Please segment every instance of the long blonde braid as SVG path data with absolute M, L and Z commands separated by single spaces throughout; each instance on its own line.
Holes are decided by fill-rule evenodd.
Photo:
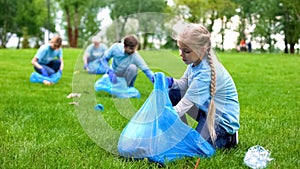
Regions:
M 215 119 L 216 109 L 215 105 L 214 98 L 216 91 L 216 75 L 215 68 L 213 62 L 213 61 L 210 50 L 212 49 L 209 49 L 208 52 L 208 58 L 209 64 L 211 68 L 211 75 L 210 92 L 211 98 L 208 110 L 208 113 L 207 118 L 208 122 L 207 124 L 211 139 L 213 142 L 213 144 L 216 138 L 215 127 Z
M 216 138 L 215 125 L 215 119 L 216 109 L 215 105 L 214 98 L 216 91 L 216 77 L 215 64 L 214 66 L 211 50 L 211 45 L 210 34 L 207 29 L 203 26 L 202 25 L 198 25 L 199 33 L 200 33 L 198 36 L 201 42 L 201 46 L 202 45 L 207 47 L 206 53 L 207 52 L 208 61 L 211 69 L 211 74 L 210 93 L 211 98 L 210 103 L 208 108 L 207 119 L 207 125 L 210 136 L 213 144 Z

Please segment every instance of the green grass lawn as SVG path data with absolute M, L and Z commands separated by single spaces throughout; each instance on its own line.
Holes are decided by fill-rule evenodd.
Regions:
M 0 49 L 0 81 L 1 85 L 0 100 L 0 168 L 135 168 L 160 168 L 157 164 L 151 163 L 146 160 L 136 161 L 126 160 L 117 155 L 117 145 L 119 134 L 126 125 L 131 116 L 141 107 L 151 92 L 153 87 L 151 83 L 141 71 L 134 86 L 141 92 L 141 98 L 127 99 L 120 99 L 112 97 L 104 92 L 94 92 L 94 83 L 100 76 L 86 74 L 82 69 L 81 49 L 64 49 L 64 55 L 65 67 L 62 78 L 56 85 L 48 86 L 29 82 L 29 78 L 34 69 L 30 62 L 36 50 L 32 49 L 24 50 Z M 229 150 L 218 150 L 212 158 L 201 160 L 198 168 L 249 168 L 243 164 L 243 159 L 248 148 L 255 145 L 260 145 L 269 150 L 274 160 L 268 164 L 268 168 L 297 168 L 300 164 L 300 139 L 299 135 L 300 91 L 300 74 L 300 55 L 266 54 L 228 53 L 219 53 L 219 59 L 231 74 L 237 86 L 241 108 L 239 138 L 240 143 L 236 148 Z M 185 66 L 181 61 L 177 51 L 139 51 L 154 72 L 161 71 L 170 76 L 178 78 L 184 73 Z M 167 164 L 164 168 L 194 168 L 197 158 L 187 158 Z M 82 93 L 80 98 L 69 99 L 65 97 L 72 92 Z M 98 103 L 104 104 L 104 112 L 95 111 L 94 106 Z M 79 106 L 69 105 L 73 101 L 79 102 Z

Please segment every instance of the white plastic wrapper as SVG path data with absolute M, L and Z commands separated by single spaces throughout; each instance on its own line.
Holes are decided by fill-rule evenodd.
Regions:
M 250 147 L 247 152 L 244 158 L 244 163 L 249 167 L 253 169 L 265 168 L 266 167 L 268 162 L 274 159 L 272 158 L 270 158 L 270 152 L 262 147 L 258 145 L 255 146 L 251 147 Z

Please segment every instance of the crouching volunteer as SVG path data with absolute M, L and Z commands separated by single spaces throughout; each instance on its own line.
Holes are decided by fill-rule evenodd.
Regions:
M 100 63 L 101 58 L 103 57 L 104 53 L 107 49 L 107 47 L 105 44 L 101 43 L 101 40 L 99 36 L 95 36 L 92 38 L 92 42 L 94 42 L 87 47 L 83 56 L 84 68 L 86 71 L 92 74 L 102 74 L 106 73 L 106 71 L 102 66 Z
M 167 77 L 170 89 L 169 96 L 173 106 L 183 121 L 186 121 L 185 113 L 188 114 L 198 122 L 196 129 L 202 136 L 205 139 L 216 148 L 230 148 L 236 146 L 238 142 L 239 117 L 240 111 L 237 89 L 231 76 L 218 60 L 211 47 L 211 39 L 210 34 L 206 28 L 200 24 L 184 23 L 180 27 L 174 37 L 177 41 L 177 44 L 182 61 L 187 65 L 187 68 L 183 75 L 180 79 L 174 79 L 171 77 Z
M 137 39 L 134 35 L 129 35 L 124 38 L 123 43 L 116 43 L 111 46 L 105 53 L 103 58 L 101 61 L 102 65 L 106 66 L 108 70 L 107 73 L 112 83 L 117 83 L 117 78 L 115 77 L 124 77 L 126 80 L 128 88 L 129 87 L 134 87 L 134 84 L 137 77 L 138 72 L 138 68 L 142 70 L 148 78 L 151 81 L 153 77 L 154 73 L 150 70 L 146 63 L 137 51 L 138 45 L 139 43 Z M 111 67 L 108 66 L 108 62 L 113 58 L 112 62 Z
M 33 58 L 31 62 L 33 64 L 35 71 L 45 77 L 51 77 L 51 75 L 57 73 L 58 71 L 61 75 L 64 67 L 63 55 L 62 46 L 62 39 L 60 36 L 56 36 L 52 38 L 48 44 L 45 44 L 40 47 L 37 52 Z M 47 84 L 48 83 L 53 83 L 51 82 L 46 81 L 43 83 Z

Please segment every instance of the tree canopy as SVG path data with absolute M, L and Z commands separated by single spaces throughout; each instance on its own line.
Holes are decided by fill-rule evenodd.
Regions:
M 47 12 L 47 8 L 44 0 L 0 0 L 0 8 L 2 12 L 0 16 L 0 26 L 1 36 L 0 34 L 1 47 L 4 48 L 6 47 L 6 44 L 10 38 L 11 35 L 15 33 L 20 39 L 24 33 L 24 29 L 26 32 L 30 36 L 36 37 L 40 39 L 42 35 L 42 31 L 41 28 L 45 28 L 48 24 L 54 31 L 54 24 L 53 20 L 49 20 L 49 24 L 47 21 L 48 19 Z
M 274 35 L 284 35 L 285 47 L 285 53 L 295 53 L 295 45 L 299 43 L 300 35 L 300 1 L 288 0 L 259 0 L 255 1 L 251 0 L 174 0 L 174 6 L 168 6 L 166 0 L 129 0 L 125 1 L 115 0 L 108 0 L 104 1 L 92 0 L 0 0 L 0 9 L 2 13 L 0 16 L 0 44 L 1 48 L 5 48 L 8 41 L 13 34 L 17 35 L 19 39 L 25 40 L 34 37 L 38 44 L 43 38 L 43 30 L 47 29 L 55 33 L 55 25 L 60 24 L 65 30 L 69 47 L 75 47 L 82 46 L 90 36 L 99 31 L 102 22 L 97 17 L 102 8 L 108 8 L 110 11 L 110 15 L 114 23 L 108 33 L 114 32 L 114 41 L 119 41 L 126 33 L 134 31 L 138 34 L 142 40 L 143 48 L 147 47 L 149 39 L 165 37 L 166 35 L 159 36 L 151 33 L 148 28 L 156 28 L 155 32 L 159 32 L 163 34 L 164 26 L 156 15 L 153 17 L 138 17 L 140 13 L 166 13 L 173 15 L 180 16 L 189 22 L 202 23 L 212 32 L 216 20 L 221 20 L 221 29 L 217 33 L 222 36 L 222 42 L 218 44 L 218 48 L 224 49 L 224 37 L 226 30 L 230 29 L 229 25 L 233 16 L 239 15 L 239 25 L 237 31 L 239 34 L 237 41 L 251 37 L 251 40 L 257 41 L 262 45 L 261 50 L 267 43 L 269 52 L 274 52 L 276 42 Z M 57 23 L 56 13 L 62 10 L 63 16 L 61 22 Z M 135 21 L 128 21 L 135 18 Z M 27 44 L 25 41 L 21 43 Z

